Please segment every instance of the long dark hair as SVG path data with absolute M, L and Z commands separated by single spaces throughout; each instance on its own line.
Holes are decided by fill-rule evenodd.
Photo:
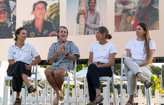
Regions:
M 25 28 L 21 27 L 19 28 L 15 31 L 15 36 L 14 40 L 17 41 L 18 39 L 17 35 L 19 35 L 22 30 L 27 30 Z
M 149 45 L 151 38 L 150 38 L 148 25 L 145 23 L 140 23 L 137 25 L 141 26 L 146 33 L 144 35 L 145 41 L 145 45 L 144 43 L 145 48 L 146 58 L 148 59 L 150 55 L 150 49 Z
M 101 26 L 97 28 L 97 32 L 98 31 L 102 34 L 104 34 L 105 32 L 106 38 L 107 39 L 112 39 L 111 33 L 110 35 L 108 30 L 105 26 Z

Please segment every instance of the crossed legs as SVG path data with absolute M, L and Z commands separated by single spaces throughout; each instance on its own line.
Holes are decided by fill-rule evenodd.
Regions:
M 54 105 L 58 105 L 59 100 L 61 100 L 64 96 L 64 92 L 62 91 L 62 87 L 64 82 L 64 78 L 67 74 L 66 70 L 64 68 L 60 68 L 55 70 L 52 68 L 47 68 L 45 71 L 45 73 L 47 80 L 52 87 L 56 92 L 56 96 L 55 100 Z
M 146 73 L 145 71 L 146 71 L 148 70 L 146 66 L 141 68 L 142 67 L 139 67 L 137 63 L 134 62 L 131 58 L 127 57 L 126 57 L 124 61 L 125 65 L 125 69 L 128 77 L 128 94 L 130 95 L 129 100 L 126 105 L 133 105 L 134 97 L 133 97 L 135 93 L 136 89 L 137 77 L 143 82 L 144 82 L 146 88 L 148 88 L 152 85 L 151 82 L 148 81 L 145 77 L 142 72 L 143 71 Z M 146 75 L 148 75 L 147 73 Z

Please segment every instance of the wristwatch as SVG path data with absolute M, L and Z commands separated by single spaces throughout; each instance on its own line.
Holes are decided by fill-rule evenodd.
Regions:
M 69 55 L 68 51 L 67 54 L 64 56 L 68 56 Z

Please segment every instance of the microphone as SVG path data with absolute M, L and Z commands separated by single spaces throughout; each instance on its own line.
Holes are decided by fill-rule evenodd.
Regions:
M 65 38 L 62 38 L 62 42 L 65 43 Z

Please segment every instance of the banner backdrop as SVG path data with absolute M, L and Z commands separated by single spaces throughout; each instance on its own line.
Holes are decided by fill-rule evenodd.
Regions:
M 29 33 L 28 37 L 25 41 L 33 45 L 41 56 L 42 60 L 46 60 L 49 49 L 52 43 L 57 42 L 56 32 L 58 27 L 61 25 L 68 27 L 68 40 L 73 41 L 78 47 L 80 51 L 80 59 L 88 59 L 89 53 L 88 49 L 92 43 L 96 41 L 94 30 L 89 29 L 90 25 L 92 26 L 90 27 L 105 26 L 108 28 L 109 32 L 112 36 L 111 42 L 115 45 L 117 52 L 116 58 L 120 58 L 125 52 L 125 47 L 128 41 L 133 38 L 136 38 L 136 34 L 135 30 L 133 26 L 139 21 L 143 21 L 149 24 L 150 29 L 150 33 L 151 39 L 155 42 L 157 49 L 155 55 L 157 57 L 164 57 L 164 52 L 163 48 L 164 42 L 164 11 L 164 0 L 142 0 L 143 1 L 154 1 L 152 5 L 148 7 L 152 9 L 141 11 L 148 15 L 143 18 L 145 16 L 139 15 L 141 7 L 142 6 L 140 2 L 141 0 L 96 0 L 95 9 L 95 13 L 94 17 L 87 17 L 87 13 L 90 9 L 89 5 L 88 0 L 45 0 L 47 3 L 46 11 L 42 12 L 45 13 L 39 16 L 44 17 L 44 21 L 48 21 L 51 25 L 47 25 L 43 32 L 39 29 L 33 30 L 34 28 L 29 29 L 28 33 Z M 12 4 L 11 9 L 11 11 L 14 10 L 13 12 L 9 12 L 13 15 L 7 15 L 6 19 L 10 20 L 10 24 L 13 33 L 14 33 L 15 29 L 14 27 L 21 27 L 27 24 L 33 23 L 35 18 L 37 17 L 33 8 L 37 0 L 17 0 L 16 2 L 13 0 L 9 0 L 9 4 Z M 14 37 L 14 34 L 11 34 L 11 38 L 0 38 L 0 50 L 1 48 L 0 55 L 0 61 L 7 60 L 8 52 L 8 47 L 15 42 L 12 37 Z M 43 10 L 46 8 L 38 8 L 38 10 Z M 1 15 L 4 11 L 0 11 Z M 97 25 L 93 25 L 96 23 L 100 23 Z M 79 23 L 77 20 L 79 17 Z M 12 8 L 17 8 L 13 10 Z M 92 21 L 94 24 L 91 24 Z M 86 18 L 84 18 L 86 14 Z M 149 12 L 147 11 L 152 10 Z

